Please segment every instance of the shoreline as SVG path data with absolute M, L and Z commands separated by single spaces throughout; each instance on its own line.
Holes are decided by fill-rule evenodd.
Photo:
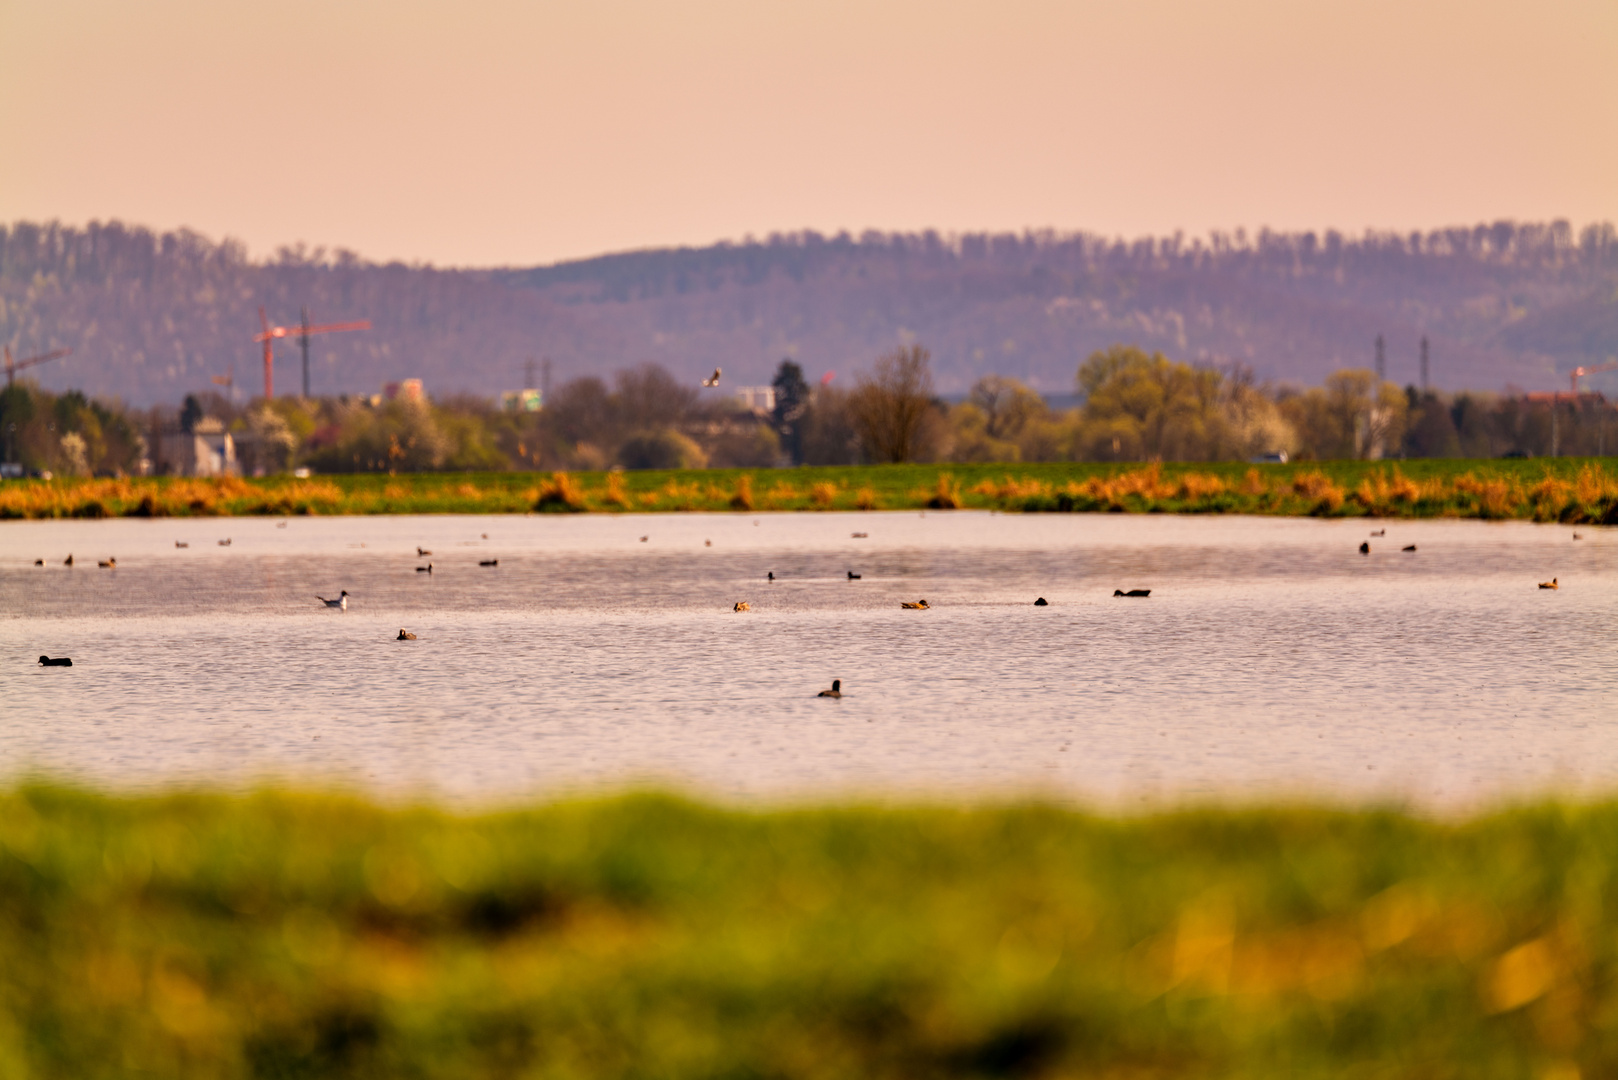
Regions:
M 1093 464 L 1067 463 L 891 465 L 607 472 L 336 474 L 309 477 L 8 480 L 0 484 L 0 520 L 286 516 L 319 515 L 727 512 L 731 513 L 967 509 L 1007 512 L 1233 514 L 1284 517 L 1521 520 L 1575 524 L 1618 524 L 1618 466 L 1601 457 L 1515 460 L 1431 459 L 1398 462 Z

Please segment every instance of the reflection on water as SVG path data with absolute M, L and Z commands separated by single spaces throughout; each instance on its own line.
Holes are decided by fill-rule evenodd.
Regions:
M 1102 801 L 1286 793 L 1392 796 L 1445 805 L 1538 791 L 1613 786 L 1618 774 L 1618 532 L 1471 522 L 1392 523 L 1364 557 L 1367 523 L 1274 519 L 957 513 L 364 518 L 3 523 L 0 527 L 0 770 L 40 769 L 129 786 L 288 777 L 471 800 L 542 795 L 650 779 L 724 796 L 793 796 L 865 791 L 969 795 L 1029 788 Z M 348 589 L 350 611 L 327 611 L 315 598 Z M 73 657 L 71 670 L 32 667 L 40 653 Z M 1113 599 L 1113 589 L 1151 588 L 1148 600 Z M 840 702 L 815 697 L 840 677 Z M 900 601 L 922 598 L 933 610 L 901 611 Z M 420 639 L 393 641 L 402 625 Z

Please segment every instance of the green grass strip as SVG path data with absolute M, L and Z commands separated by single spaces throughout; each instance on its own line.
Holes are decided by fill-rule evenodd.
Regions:
M 559 803 L 473 816 L 294 792 L 118 798 L 49 785 L 0 793 L 0 1077 L 221 1077 L 620 1078 L 1214 1077 L 1568 1078 L 1618 1076 L 1618 804 L 1529 806 L 1447 823 L 1393 811 L 1284 806 L 1105 817 L 1044 805 L 815 807 L 744 812 L 654 795 Z

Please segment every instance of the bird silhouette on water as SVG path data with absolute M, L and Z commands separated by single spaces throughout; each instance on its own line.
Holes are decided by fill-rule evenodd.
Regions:
M 817 696 L 825 698 L 841 698 L 840 684 L 840 680 L 834 679 L 830 689 L 820 691 Z
M 398 636 L 395 640 L 403 641 L 406 640 L 417 640 L 417 635 L 408 631 L 404 628 L 400 628 Z
M 750 611 L 750 604 L 745 601 L 737 601 L 733 607 L 733 611 L 738 612 L 745 612 Z
M 1048 606 L 1048 603 L 1046 599 L 1042 597 L 1038 597 L 1034 603 L 1034 606 Z
M 1373 537 L 1380 537 L 1385 536 L 1386 528 L 1368 534 Z
M 767 575 L 767 580 L 772 583 L 775 579 L 775 576 L 771 570 Z
M 218 546 L 231 546 L 232 542 L 233 541 L 229 538 L 217 541 Z
M 1405 552 L 1413 552 L 1417 551 L 1417 545 L 1411 544 L 1400 549 Z
M 339 598 L 335 599 L 327 599 L 323 597 L 316 596 L 326 607 L 346 611 L 348 604 L 348 593 L 345 588 L 340 594 Z
M 1144 598 L 1150 596 L 1151 589 L 1134 589 L 1126 591 L 1115 589 L 1113 596 L 1118 597 Z
M 70 553 L 64 561 L 63 565 L 71 568 L 74 564 L 74 556 Z
M 848 570 L 847 575 L 847 580 L 861 580 L 861 575 L 853 572 Z
M 419 547 L 416 548 L 418 557 L 426 557 L 431 555 L 432 551 Z
M 65 657 L 52 658 L 42 654 L 39 658 L 39 665 L 49 667 L 72 667 L 72 659 Z
M 37 559 L 33 562 L 35 566 L 44 566 L 44 559 Z
M 98 567 L 103 568 L 116 568 L 116 558 L 111 556 L 108 560 L 102 561 L 98 561 Z
M 1552 590 L 1559 590 L 1558 578 L 1554 578 L 1549 582 L 1543 582 L 1539 583 L 1538 588 Z
M 415 572 L 431 574 L 433 571 L 433 565 L 430 561 L 425 567 L 417 567 Z
M 1370 551 L 1370 545 L 1366 542 L 1362 542 L 1359 548 L 1359 552 L 1363 555 L 1368 555 Z
M 498 559 L 493 559 L 491 560 L 481 560 L 478 565 L 485 567 L 493 567 L 498 566 Z
M 175 541 L 175 547 L 178 549 L 188 548 L 189 545 L 188 542 Z

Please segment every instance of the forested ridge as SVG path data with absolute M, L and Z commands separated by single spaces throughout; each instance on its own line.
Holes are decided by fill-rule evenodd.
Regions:
M 68 346 L 74 355 L 31 370 L 45 388 L 73 388 L 139 405 L 176 400 L 231 372 L 245 394 L 262 392 L 260 352 L 251 340 L 262 304 L 274 322 L 291 324 L 306 305 L 315 322 L 369 318 L 372 331 L 319 337 L 313 351 L 316 394 L 374 393 L 384 381 L 420 376 L 430 392 L 491 394 L 526 382 L 525 362 L 552 360 L 554 382 L 654 362 L 690 380 L 722 365 L 727 385 L 767 383 L 782 357 L 795 358 L 813 380 L 834 371 L 842 381 L 900 343 L 920 341 L 930 348 L 939 392 L 959 395 L 984 373 L 1011 375 L 1048 394 L 1072 391 L 1076 365 L 1094 350 L 1125 342 L 1193 363 L 1248 366 L 1259 379 L 1315 384 L 1337 369 L 1371 367 L 1376 336 L 1386 339 L 1388 379 L 1416 383 L 1420 338 L 1430 339 L 1433 385 L 1450 390 L 1563 389 L 1569 369 L 1618 356 L 1618 233 L 1613 227 L 1505 222 L 1415 234 L 1241 233 L 1119 241 L 1086 234 L 784 234 L 757 241 L 617 254 L 526 269 L 452 269 L 367 261 L 354 253 L 297 246 L 254 261 L 240 244 L 184 231 L 163 234 L 114 222 L 77 227 L 23 222 L 0 228 L 0 339 L 20 357 Z M 285 341 L 277 346 L 277 390 L 292 393 L 299 385 L 298 352 Z M 1618 375 L 1594 377 L 1593 388 L 1618 391 Z

